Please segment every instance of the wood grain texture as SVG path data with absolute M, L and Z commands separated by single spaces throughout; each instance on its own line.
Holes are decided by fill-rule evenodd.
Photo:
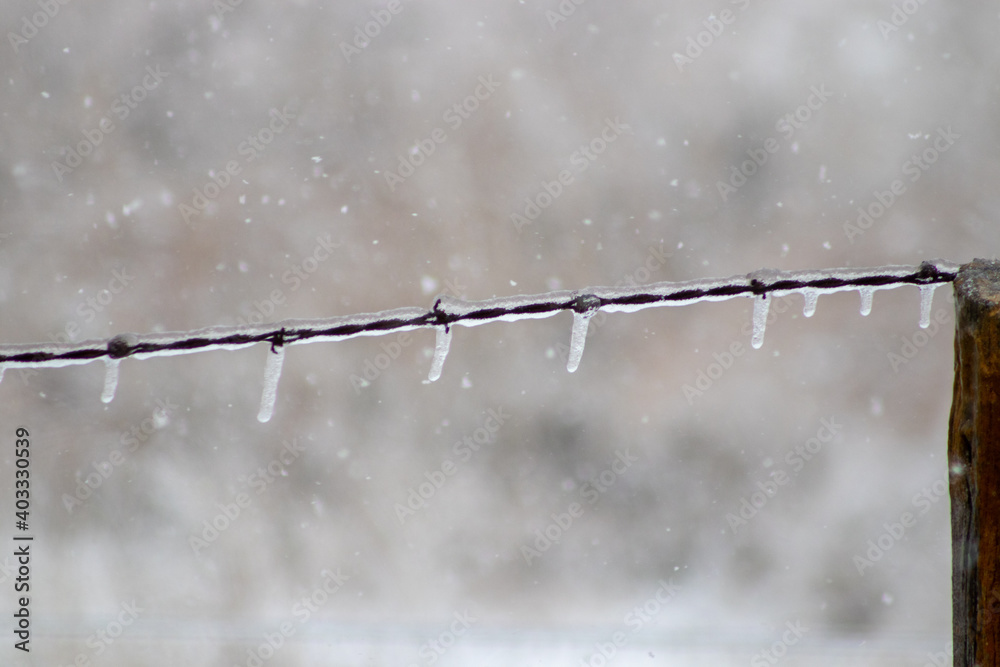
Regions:
M 1000 261 L 978 259 L 961 267 L 955 282 L 956 308 L 955 375 L 948 447 L 952 512 L 952 560 L 954 667 L 1000 666 L 1000 500 Z

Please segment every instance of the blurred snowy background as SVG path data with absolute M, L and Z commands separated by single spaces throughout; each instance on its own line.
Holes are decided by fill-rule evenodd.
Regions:
M 952 375 L 950 286 L 937 291 L 932 328 L 919 330 L 917 289 L 878 292 L 871 316 L 859 317 L 856 293 L 822 297 L 815 317 L 803 319 L 799 296 L 777 302 L 762 350 L 749 349 L 749 299 L 595 319 L 580 370 L 564 370 L 571 317 L 457 329 L 441 380 L 425 384 L 434 337 L 430 331 L 290 348 L 272 422 L 256 422 L 266 347 L 123 363 L 117 399 L 101 404 L 103 365 L 8 373 L 0 385 L 4 447 L 0 508 L 12 508 L 14 426 L 30 428 L 34 460 L 33 650 L 30 659 L 3 642 L 3 664 L 210 665 L 695 665 L 941 665 L 950 639 L 950 537 L 944 454 Z M 722 277 L 766 267 L 791 269 L 912 264 L 938 256 L 960 262 L 997 253 L 998 157 L 997 10 L 991 3 L 889 2 L 443 2 L 39 2 L 4 2 L 0 155 L 0 342 L 25 343 L 427 306 L 439 292 L 475 299 L 622 283 Z M 13 606 L 10 555 L 1 563 L 6 618 Z

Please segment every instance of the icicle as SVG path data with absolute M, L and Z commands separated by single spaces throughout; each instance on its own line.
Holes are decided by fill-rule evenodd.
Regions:
M 576 371 L 579 366 L 584 350 L 590 320 L 599 310 L 601 303 L 600 299 L 592 295 L 584 295 L 577 298 L 574 306 L 573 317 L 574 317 L 567 366 L 567 371 L 571 373 Z
M 6 367 L 6 364 L 0 364 L 0 383 L 2 383 L 3 378 Z
M 803 313 L 804 317 L 809 318 L 813 316 L 816 310 L 819 293 L 812 289 L 806 288 L 802 290 L 805 301 L 803 309 Z
M 762 347 L 769 308 L 770 301 L 765 293 L 754 296 L 755 299 L 753 317 L 753 332 L 751 344 L 754 349 L 758 349 Z
M 257 419 L 263 423 L 268 422 L 272 417 L 276 400 L 277 388 L 282 369 L 285 347 L 281 345 L 273 346 L 268 354 L 264 374 L 264 384 L 260 408 Z
M 934 292 L 941 283 L 934 283 L 920 286 L 920 314 L 919 327 L 926 328 L 930 325 L 931 310 Z
M 571 338 L 569 354 L 567 364 L 567 371 L 571 373 L 578 369 L 583 353 L 590 320 L 594 313 L 593 312 L 579 313 L 574 311 L 573 316 L 574 317 Z
M 860 314 L 863 316 L 867 316 L 871 313 L 873 300 L 874 289 L 871 287 L 860 287 L 859 291 L 861 298 Z
M 436 328 L 436 343 L 431 367 L 428 376 L 428 380 L 432 382 L 439 379 L 450 347 L 452 333 L 449 327 L 444 326 Z
M 101 398 L 102 402 L 109 403 L 114 399 L 116 392 L 118 382 L 119 374 L 120 359 L 114 358 L 109 358 L 105 360 L 106 372 L 103 391 Z

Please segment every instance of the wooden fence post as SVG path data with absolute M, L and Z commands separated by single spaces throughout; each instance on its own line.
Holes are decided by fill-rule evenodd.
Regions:
M 952 530 L 953 647 L 955 667 L 1000 667 L 1000 261 L 976 259 L 960 268 L 954 285 L 956 301 L 955 376 L 948 445 Z

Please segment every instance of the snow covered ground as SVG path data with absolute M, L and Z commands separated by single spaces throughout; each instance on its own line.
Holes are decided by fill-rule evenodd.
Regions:
M 754 337 L 754 299 L 450 328 L 451 338 L 425 329 L 269 351 L 269 345 L 121 362 L 116 383 L 106 383 L 105 364 L 7 371 L 0 386 L 0 509 L 13 512 L 15 427 L 31 432 L 32 653 L 1 644 L 2 664 L 373 665 L 482 664 L 579 665 L 945 665 L 950 635 L 950 539 L 945 447 L 952 383 L 953 306 L 948 286 L 938 289 L 922 329 L 919 289 L 823 295 L 816 305 L 799 294 L 775 296 L 767 309 L 766 338 Z M 62 342 L 348 315 L 435 304 L 607 286 L 723 278 L 755 271 L 910 265 L 937 258 L 961 262 L 998 252 L 997 145 L 995 10 L 982 5 L 791 2 L 572 2 L 136 3 L 107 0 L 83 4 L 4 3 L 0 148 L 0 344 Z M 0 611 L 14 613 L 14 558 L 0 557 Z M 273 400 L 262 401 L 266 363 L 279 381 Z M 586 352 L 577 355 L 587 315 Z

